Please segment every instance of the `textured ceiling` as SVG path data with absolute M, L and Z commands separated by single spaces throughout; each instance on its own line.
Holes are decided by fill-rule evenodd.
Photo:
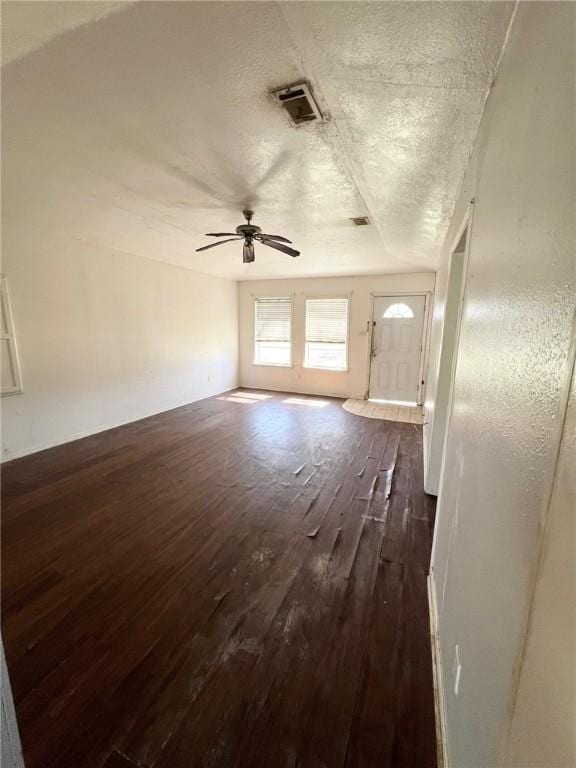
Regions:
M 19 2 L 3 3 L 3 46 L 9 62 L 3 68 L 3 204 L 7 227 L 25 225 L 33 240 L 53 230 L 87 242 L 236 279 L 268 277 L 378 273 L 434 269 L 513 7 L 511 3 L 455 2 L 141 2 L 130 4 L 70 2 Z M 289 236 L 303 252 L 298 260 L 258 246 L 255 265 L 241 264 L 241 242 L 197 254 L 193 249 L 208 242 L 206 231 L 227 231 L 241 222 L 241 208 L 248 203 L 256 209 L 255 221 L 266 231 Z M 307 77 L 330 121 L 295 129 L 268 95 L 268 89 Z M 373 226 L 356 228 L 349 218 L 369 214 Z
M 6 31 L 2 36 L 1 61 L 5 64 L 15 60 L 39 48 L 50 40 L 67 31 L 86 23 L 98 20 L 112 13 L 120 11 L 127 7 L 129 3 L 118 0 L 111 0 L 107 2 L 50 2 L 46 0 L 29 1 L 25 0 L 3 0 L 1 4 L 2 24 Z

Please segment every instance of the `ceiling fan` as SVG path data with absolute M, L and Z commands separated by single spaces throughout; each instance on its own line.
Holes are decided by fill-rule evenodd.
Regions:
M 250 263 L 255 261 L 255 257 L 254 242 L 255 240 L 269 247 L 273 248 L 293 257 L 299 256 L 300 252 L 283 243 L 291 243 L 291 241 L 284 237 L 275 235 L 265 234 L 261 233 L 261 228 L 250 223 L 254 214 L 253 210 L 245 209 L 243 213 L 247 223 L 238 226 L 235 233 L 207 233 L 206 236 L 221 237 L 226 237 L 228 238 L 196 249 L 197 252 L 206 250 L 234 240 L 244 240 L 243 249 L 243 263 Z

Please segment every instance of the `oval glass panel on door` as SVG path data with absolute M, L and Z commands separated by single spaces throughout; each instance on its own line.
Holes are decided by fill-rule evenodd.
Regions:
M 370 373 L 369 398 L 374 399 L 415 404 L 420 402 L 420 375 L 425 307 L 425 296 L 387 296 L 374 298 L 373 328 Z

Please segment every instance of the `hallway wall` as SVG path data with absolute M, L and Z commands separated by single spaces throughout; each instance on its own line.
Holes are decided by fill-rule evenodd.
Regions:
M 570 768 L 576 765 L 576 596 L 576 453 L 576 369 L 573 377 L 547 525 L 542 544 L 542 552 L 520 673 L 506 765 L 516 768 Z
M 576 198 L 574 96 L 576 5 L 568 3 L 523 3 L 519 5 L 496 81 L 487 101 L 474 151 L 454 216 L 438 278 L 430 360 L 437 359 L 442 329 L 448 255 L 472 198 L 475 202 L 452 412 L 440 491 L 432 567 L 432 586 L 437 606 L 449 762 L 452 768 L 486 768 L 505 764 L 506 743 L 540 548 L 547 513 L 569 379 L 568 364 L 576 296 L 574 202 Z M 455 649 L 458 645 L 461 668 L 459 691 L 455 693 Z M 435 383 L 431 380 L 427 397 L 434 398 Z

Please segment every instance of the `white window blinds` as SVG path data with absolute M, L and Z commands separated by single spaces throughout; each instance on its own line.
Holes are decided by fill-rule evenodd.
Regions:
M 292 299 L 288 297 L 276 297 L 272 298 L 255 298 L 255 364 L 289 366 L 291 362 L 291 337 Z
M 348 298 L 342 297 L 334 298 L 312 298 L 306 300 L 305 366 L 313 368 L 321 368 L 333 370 L 347 370 L 348 303 Z

